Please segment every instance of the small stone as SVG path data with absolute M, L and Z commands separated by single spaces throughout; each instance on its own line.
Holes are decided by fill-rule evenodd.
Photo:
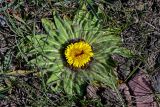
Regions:
M 160 93 L 160 68 L 158 68 L 156 72 L 153 74 L 152 79 L 152 86 L 156 92 Z

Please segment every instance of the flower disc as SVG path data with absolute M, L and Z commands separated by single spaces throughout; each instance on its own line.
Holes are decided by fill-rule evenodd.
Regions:
M 93 55 L 92 47 L 87 43 L 83 41 L 79 41 L 79 42 L 69 44 L 65 50 L 65 56 L 67 60 L 68 64 L 74 67 L 79 68 L 84 67 L 91 59 L 91 58 Z

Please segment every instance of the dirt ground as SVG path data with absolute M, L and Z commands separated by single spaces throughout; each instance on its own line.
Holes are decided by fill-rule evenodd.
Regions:
M 127 26 L 121 34 L 121 37 L 123 42 L 123 46 L 135 52 L 137 56 L 134 58 L 129 59 L 116 55 L 111 56 L 118 64 L 115 70 L 118 76 L 121 81 L 119 85 L 119 89 L 121 93 L 126 104 L 130 107 L 160 107 L 160 98 L 156 95 L 160 93 L 160 0 L 106 0 L 105 8 L 104 13 L 112 18 L 111 23 L 108 18 L 105 22 L 106 26 L 113 24 L 112 22 L 113 20 L 117 25 L 122 25 L 127 22 Z M 16 78 L 17 82 L 13 83 L 14 85 L 13 89 L 8 92 L 3 92 L 8 96 L 4 98 L 0 96 L 0 107 L 14 107 L 27 105 L 31 105 L 34 101 L 28 93 L 32 93 L 36 95 L 42 96 L 45 94 L 41 91 L 41 87 L 38 85 L 41 81 L 41 79 L 36 77 L 32 74 L 27 75 Z M 20 38 L 17 38 L 15 32 L 8 25 L 7 19 L 5 15 L 0 13 L 0 66 L 0 70 L 13 69 L 26 69 L 27 65 L 20 59 L 16 59 L 15 55 L 17 47 L 16 46 L 17 40 Z M 87 91 L 89 97 L 93 98 L 99 96 L 102 102 L 105 107 L 119 107 L 119 102 L 114 93 L 111 89 L 101 88 L 97 89 L 91 86 L 88 86 L 87 89 L 92 90 L 92 92 L 90 95 L 90 91 Z M 7 77 L 0 73 L 0 85 L 4 85 L 8 86 L 10 81 L 8 77 Z M 58 99 L 61 95 L 55 95 L 48 93 L 46 93 L 50 100 L 59 103 Z M 49 16 L 51 13 L 47 13 L 43 15 Z M 91 103 L 88 107 L 93 107 Z M 36 8 L 32 11 L 36 12 Z M 134 74 L 130 75 L 132 71 Z M 43 100 L 43 96 L 42 98 L 37 98 Z M 32 7 L 28 8 L 29 9 L 34 8 Z M 35 105 L 37 103 L 35 100 Z

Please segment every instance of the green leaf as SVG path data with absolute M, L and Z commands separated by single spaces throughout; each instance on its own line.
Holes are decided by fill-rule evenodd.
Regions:
M 72 95 L 73 93 L 73 76 L 70 71 L 66 71 L 65 76 L 63 82 L 64 89 L 67 94 Z
M 74 84 L 75 90 L 78 95 L 82 95 L 82 92 L 79 84 L 75 84 L 75 86 Z
M 110 55 L 114 53 L 113 52 L 114 50 L 119 48 L 121 46 L 113 46 L 115 45 L 111 46 L 105 49 L 104 52 L 105 53 Z
M 39 35 L 31 35 L 26 37 L 33 43 L 34 47 L 37 46 L 44 45 L 44 41 L 42 41 L 44 37 L 45 38 L 48 36 L 45 34 L 41 34 Z
M 54 15 L 54 19 L 56 27 L 56 31 L 59 35 L 59 39 L 60 38 L 64 41 L 62 42 L 66 42 L 70 37 L 69 35 L 70 35 L 67 30 L 66 28 L 67 28 L 64 22 L 59 16 L 57 13 L 53 13 Z
M 59 92 L 60 90 L 60 85 L 61 81 L 59 80 L 56 81 L 56 86 L 51 86 L 52 91 L 55 92 Z
M 109 46 L 118 45 L 121 43 L 121 38 L 118 36 L 112 35 L 111 34 L 109 35 L 104 34 L 106 35 L 102 34 L 101 34 L 101 38 L 97 39 L 96 42 L 97 43 L 104 43 L 104 42 L 108 44 Z
M 56 81 L 60 79 L 61 74 L 60 70 L 55 70 L 57 71 L 53 71 L 52 75 L 50 77 L 47 81 L 47 84 L 51 82 L 52 82 Z
M 87 5 L 82 5 L 82 8 L 78 10 L 78 11 L 74 18 L 73 23 L 76 24 L 80 24 L 83 19 L 84 21 L 85 16 L 88 12 L 86 6 Z
M 115 50 L 111 53 L 114 54 L 118 54 L 125 57 L 132 57 L 134 54 L 132 51 L 123 47 L 121 47 L 114 49 Z
M 64 37 L 67 35 L 62 35 L 58 34 L 62 31 L 58 31 L 62 29 L 61 28 L 57 29 L 57 24 L 56 25 L 55 27 L 55 24 L 53 22 L 47 19 L 42 19 L 42 23 L 46 31 L 50 36 L 51 38 L 48 39 L 51 40 L 50 42 L 56 45 L 59 45 L 61 43 L 65 43 L 63 42 L 67 39 L 63 40 L 65 39 L 61 37 L 63 36 Z M 56 20 L 54 21 L 58 21 L 57 20 L 59 21 L 55 23 L 58 23 L 60 21 L 58 20 L 56 16 L 55 15 Z
M 52 66 L 48 67 L 47 70 L 48 72 L 52 72 L 61 71 L 63 68 L 63 63 L 58 63 L 58 62 Z
M 56 29 L 55 24 L 51 21 L 47 19 L 42 18 L 44 19 L 40 20 L 42 21 L 42 24 L 46 31 L 48 33 L 52 36 L 55 36 L 56 35 L 55 30 Z
M 76 37 L 75 29 L 73 28 L 72 21 L 68 19 L 64 19 L 64 24 L 65 22 L 67 33 L 68 31 L 68 37 L 69 35 L 70 39 L 75 39 Z

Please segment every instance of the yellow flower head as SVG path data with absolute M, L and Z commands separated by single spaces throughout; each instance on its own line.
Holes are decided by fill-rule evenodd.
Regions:
M 69 45 L 67 47 L 65 51 L 65 56 L 69 65 L 72 65 L 73 67 L 80 68 L 85 66 L 91 59 L 91 58 L 93 55 L 92 47 L 87 43 L 83 41 L 78 41 L 80 42 L 72 43 Z

